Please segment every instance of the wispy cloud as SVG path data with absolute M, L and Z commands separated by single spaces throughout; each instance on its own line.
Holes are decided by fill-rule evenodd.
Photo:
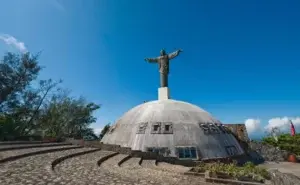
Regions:
M 19 41 L 14 37 L 10 35 L 6 34 L 0 34 L 0 40 L 4 41 L 6 44 L 14 47 L 19 50 L 19 51 L 23 53 L 27 52 L 27 48 L 25 46 L 24 42 Z
M 61 11 L 65 11 L 65 8 L 62 3 L 58 0 L 51 0 L 50 2 L 53 7 Z

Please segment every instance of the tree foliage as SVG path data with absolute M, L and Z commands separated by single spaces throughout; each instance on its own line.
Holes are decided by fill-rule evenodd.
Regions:
M 105 126 L 102 130 L 99 136 L 99 139 L 102 139 L 107 132 L 109 131 L 110 127 L 110 123 L 106 125 Z
M 278 147 L 283 150 L 285 150 L 291 153 L 293 153 L 297 155 L 300 155 L 300 134 L 296 134 L 293 136 L 292 136 L 289 134 L 281 132 L 279 131 L 281 130 L 277 129 L 275 130 L 279 130 L 277 137 L 277 142 L 275 138 L 270 135 L 264 138 L 263 139 L 263 143 L 268 144 L 273 146 Z
M 92 114 L 101 107 L 93 102 L 89 102 L 83 97 L 78 98 L 70 96 L 70 92 L 60 88 L 62 81 L 53 81 L 52 79 L 36 81 L 42 68 L 38 62 L 39 55 L 32 55 L 29 53 L 19 55 L 12 53 L 6 53 L 0 63 L 0 139 L 16 138 L 20 136 L 26 136 L 36 134 L 52 137 L 82 137 L 85 135 L 95 135 L 90 127 L 91 123 L 95 122 L 96 118 Z

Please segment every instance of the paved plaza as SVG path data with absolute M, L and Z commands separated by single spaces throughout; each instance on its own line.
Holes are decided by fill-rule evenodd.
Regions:
M 63 160 L 56 165 L 52 167 L 52 163 L 57 159 L 74 154 L 95 150 L 92 148 L 71 148 L 75 146 L 54 146 L 52 147 L 46 147 L 1 151 L 0 154 L 0 159 L 4 159 L 13 156 L 18 156 L 26 154 L 35 153 L 34 155 L 21 157 L 10 161 L 2 162 L 0 165 L 0 184 L 3 185 L 61 185 L 94 185 L 109 184 L 113 185 L 138 184 L 154 184 L 158 185 L 177 184 L 202 185 L 211 183 L 204 182 L 204 178 L 183 175 L 182 173 L 190 169 L 182 166 L 173 165 L 166 163 L 161 163 L 155 164 L 155 161 L 151 160 L 145 160 L 139 165 L 141 158 L 130 158 L 121 164 L 118 163 L 128 155 L 117 154 L 101 163 L 100 166 L 97 164 L 99 160 L 108 155 L 114 154 L 113 152 L 101 150 L 71 157 Z M 46 153 L 44 152 L 54 148 L 62 149 L 59 151 L 53 151 Z M 43 154 L 35 154 L 39 151 L 43 151 Z

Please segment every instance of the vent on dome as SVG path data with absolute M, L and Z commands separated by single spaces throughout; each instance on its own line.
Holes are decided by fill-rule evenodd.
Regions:
M 223 125 L 219 124 L 221 125 L 218 125 L 219 130 L 224 133 L 226 133 L 226 130 Z
M 211 133 L 215 134 L 219 134 L 220 132 L 218 127 L 214 124 L 210 123 L 209 126 Z
M 142 122 L 138 124 L 138 127 L 137 134 L 145 134 L 145 131 L 148 125 L 148 122 Z
M 220 130 L 218 126 L 212 123 L 199 123 L 199 127 L 203 129 L 201 130 L 203 130 L 205 134 L 219 134 L 220 132 Z

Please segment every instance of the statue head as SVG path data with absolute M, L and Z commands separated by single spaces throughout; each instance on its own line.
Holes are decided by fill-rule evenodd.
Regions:
M 166 53 L 165 49 L 162 49 L 160 52 L 161 57 L 162 56 L 166 55 Z

